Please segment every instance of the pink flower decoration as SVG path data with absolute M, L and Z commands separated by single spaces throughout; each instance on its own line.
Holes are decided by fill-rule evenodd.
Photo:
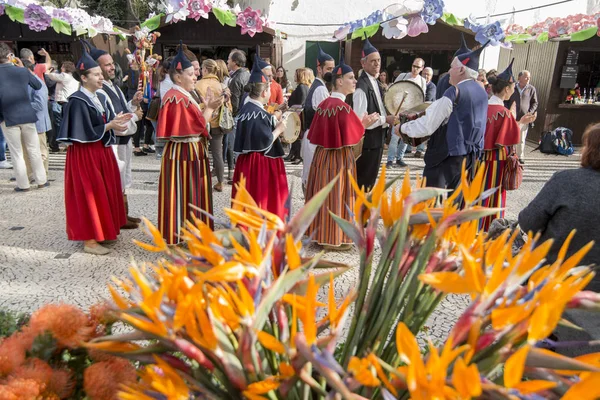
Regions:
M 207 19 L 212 8 L 210 1 L 204 0 L 191 0 L 188 4 L 189 17 L 195 19 L 197 22 L 201 17 Z
M 525 29 L 521 26 L 517 24 L 511 24 L 513 25 L 509 25 L 505 30 L 506 35 L 520 34 L 525 33 Z
M 247 7 L 244 11 L 239 13 L 237 16 L 237 23 L 241 28 L 241 34 L 248 34 L 251 38 L 257 33 L 263 32 L 263 22 L 261 18 L 261 14 L 260 10 L 254 10 L 250 7 Z
M 569 21 L 566 19 L 558 19 L 551 25 L 550 26 L 548 31 L 549 37 L 549 38 L 553 38 L 561 36 L 569 33 L 570 25 Z
M 410 19 L 408 26 L 408 33 L 407 33 L 409 37 L 415 37 L 423 33 L 428 33 L 428 27 L 427 25 L 420 15 L 413 15 Z
M 350 32 L 351 27 L 350 25 L 346 25 L 339 28 L 334 32 L 333 36 L 338 40 L 344 40 L 346 37 Z

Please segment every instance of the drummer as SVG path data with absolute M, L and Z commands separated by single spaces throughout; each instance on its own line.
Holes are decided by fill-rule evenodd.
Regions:
M 372 124 L 366 128 L 362 152 L 362 156 L 357 161 L 357 181 L 360 187 L 364 186 L 368 190 L 373 187 L 377 178 L 383 154 L 383 148 L 388 127 L 396 121 L 396 116 L 387 114 L 383 102 L 383 90 L 377 78 L 381 67 L 381 58 L 379 52 L 365 37 L 361 61 L 363 72 L 357 80 L 357 88 L 353 96 L 354 111 L 360 119 L 367 114 L 378 113 L 380 117 Z
M 287 178 L 283 160 L 284 152 L 279 136 L 285 131 L 285 120 L 278 122 L 274 116 L 266 112 L 263 106 L 270 100 L 270 82 L 261 69 L 256 56 L 248 84 L 246 88 L 249 93 L 248 100 L 241 109 L 237 117 L 237 124 L 234 147 L 234 152 L 238 155 L 233 178 L 232 198 L 235 198 L 240 180 L 245 177 L 246 188 L 260 207 L 284 219 L 289 210 L 286 210 L 285 205 L 289 195 Z
M 455 189 L 460 182 L 462 163 L 466 159 L 468 169 L 474 168 L 476 161 L 483 149 L 483 142 L 487 119 L 487 95 L 485 91 L 475 80 L 478 76 L 479 58 L 482 51 L 488 43 L 474 51 L 457 56 L 453 59 L 449 73 L 451 87 L 447 89 L 443 97 L 430 105 L 425 116 L 397 127 L 403 133 L 415 138 L 431 136 L 425 155 L 425 167 L 423 174 L 426 179 L 426 185 L 434 187 Z
M 304 125 L 307 130 L 304 134 L 301 147 L 301 157 L 303 161 L 302 186 L 305 190 L 310 169 L 316 146 L 310 143 L 308 139 L 308 131 L 314 118 L 317 107 L 323 101 L 330 96 L 323 78 L 325 74 L 332 72 L 335 66 L 333 57 L 323 51 L 319 44 L 317 44 L 318 48 L 317 63 L 317 76 L 310 88 L 305 101 L 303 111 L 304 121 Z

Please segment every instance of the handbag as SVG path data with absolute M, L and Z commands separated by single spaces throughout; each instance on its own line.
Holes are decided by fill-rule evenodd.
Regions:
M 156 97 L 153 97 L 148 106 L 148 110 L 146 114 L 146 119 L 150 120 L 151 121 L 157 121 L 161 105 L 161 101 L 160 97 L 154 96 Z
M 515 190 L 519 188 L 522 182 L 523 178 L 523 165 L 519 161 L 519 159 L 514 150 L 514 148 L 510 148 L 510 152 L 507 158 L 503 173 L 502 185 L 503 189 L 508 191 Z
M 226 133 L 227 133 L 233 130 L 234 125 L 234 121 L 231 110 L 224 104 L 223 104 L 220 111 L 219 118 L 219 127 Z

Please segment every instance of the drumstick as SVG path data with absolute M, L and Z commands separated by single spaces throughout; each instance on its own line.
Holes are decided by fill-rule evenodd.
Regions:
M 395 114 L 396 118 L 399 115 L 401 108 L 408 94 L 408 91 L 404 91 L 404 93 L 401 101 L 399 105 Z

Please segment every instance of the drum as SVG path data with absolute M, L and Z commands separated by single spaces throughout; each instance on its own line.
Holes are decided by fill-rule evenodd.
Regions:
M 425 115 L 427 109 L 431 103 L 424 103 L 413 108 L 400 113 L 399 116 L 400 124 L 415 120 Z M 413 147 L 415 147 L 425 142 L 429 139 L 429 136 L 418 138 L 413 138 L 408 136 L 400 132 L 400 135 L 404 142 L 405 143 Z
M 384 104 L 389 115 L 397 115 L 401 112 L 412 109 L 424 103 L 425 98 L 423 91 L 420 86 L 410 81 L 401 81 L 393 84 L 389 87 L 384 97 Z
M 283 117 L 287 119 L 286 128 L 280 137 L 282 142 L 289 144 L 294 143 L 298 138 L 300 134 L 301 130 L 301 121 L 299 115 L 295 112 L 286 112 Z

